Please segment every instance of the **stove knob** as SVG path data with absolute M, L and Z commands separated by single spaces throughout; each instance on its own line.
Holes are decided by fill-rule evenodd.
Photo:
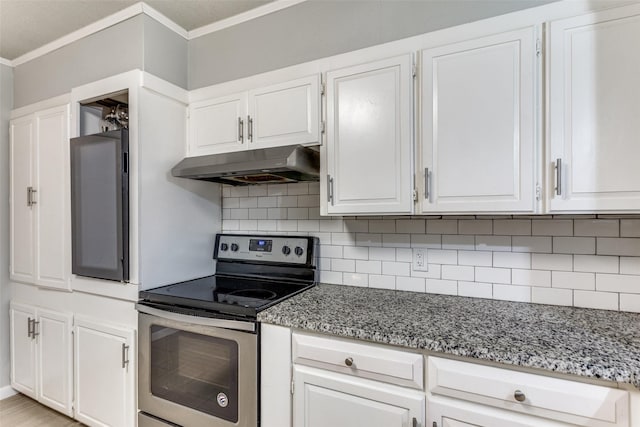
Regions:
M 282 253 L 285 255 L 289 255 L 291 253 L 291 249 L 290 247 L 285 245 L 285 246 L 282 247 Z
M 227 251 L 228 249 L 228 244 L 226 243 L 221 243 L 220 248 L 221 251 Z
M 302 256 L 304 251 L 303 248 L 302 248 L 298 246 L 298 247 L 295 248 L 295 254 L 300 257 L 301 256 Z
M 232 243 L 231 246 L 231 251 L 236 252 L 238 251 L 239 247 L 236 243 Z

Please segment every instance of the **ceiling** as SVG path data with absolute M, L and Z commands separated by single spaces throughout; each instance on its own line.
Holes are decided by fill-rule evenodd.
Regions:
M 0 58 L 12 60 L 72 32 L 137 3 L 139 0 L 0 0 Z M 146 0 L 144 2 L 188 31 L 241 13 L 273 1 L 274 0 Z

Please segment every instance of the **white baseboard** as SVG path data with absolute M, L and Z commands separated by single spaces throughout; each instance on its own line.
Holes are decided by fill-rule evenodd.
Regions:
M 8 385 L 4 387 L 0 387 L 0 400 L 2 400 L 12 396 L 18 393 L 18 392 Z

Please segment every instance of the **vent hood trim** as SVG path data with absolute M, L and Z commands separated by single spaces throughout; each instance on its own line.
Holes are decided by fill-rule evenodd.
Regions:
M 217 154 L 185 158 L 172 168 L 172 176 L 178 177 L 224 183 L 232 185 L 247 185 L 319 181 L 319 151 L 299 145 L 294 146 L 276 147 Z

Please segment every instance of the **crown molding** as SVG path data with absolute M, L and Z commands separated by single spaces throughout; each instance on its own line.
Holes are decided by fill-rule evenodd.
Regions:
M 140 2 L 66 35 L 12 60 L 0 58 L 0 64 L 16 67 L 100 31 L 140 14 L 145 14 L 187 40 L 204 35 L 287 8 L 308 0 L 275 0 L 275 1 L 237 15 L 190 31 L 186 30 L 161 13 L 144 2 Z
M 286 8 L 305 2 L 306 0 L 276 0 L 274 1 L 242 13 L 195 29 L 188 32 L 188 38 L 189 40 L 203 36 L 232 26 L 255 19 Z
M 158 11 L 147 4 L 141 1 L 142 13 L 143 13 L 154 19 L 158 22 L 182 37 L 188 40 L 189 36 L 188 31 L 183 28 L 179 25 Z
M 86 37 L 109 27 L 117 24 L 139 14 L 143 13 L 143 8 L 142 3 L 137 3 L 131 6 L 64 36 L 25 54 L 13 60 L 11 64 L 15 67 L 51 52 L 64 46 Z

